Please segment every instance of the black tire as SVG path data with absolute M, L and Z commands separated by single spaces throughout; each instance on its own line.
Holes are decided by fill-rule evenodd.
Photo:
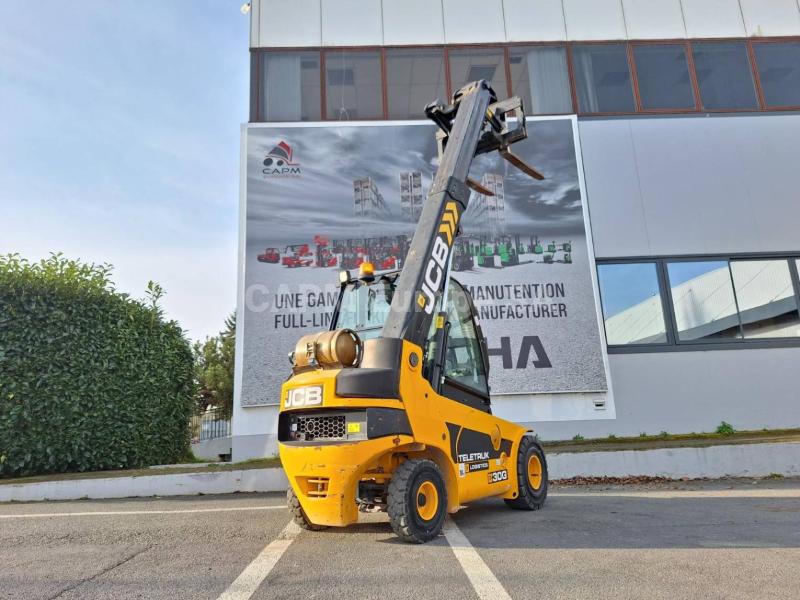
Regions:
M 320 531 L 326 529 L 327 526 L 314 524 L 310 521 L 302 508 L 298 498 L 290 485 L 287 491 L 287 505 L 293 520 L 301 529 L 312 531 Z
M 524 435 L 521 440 L 517 457 L 518 497 L 511 499 L 505 499 L 505 503 L 512 508 L 520 510 L 537 510 L 543 507 L 547 496 L 548 486 L 548 473 L 545 455 L 541 447 L 534 437 L 530 435 Z M 538 487 L 533 485 L 528 470 L 529 461 L 538 461 L 540 474 L 538 478 Z
M 396 535 L 406 542 L 413 543 L 423 543 L 435 538 L 441 533 L 447 513 L 447 495 L 445 483 L 439 467 L 431 460 L 408 460 L 398 467 L 392 475 L 388 489 L 388 513 L 391 526 Z M 435 502 L 434 506 L 429 502 Z

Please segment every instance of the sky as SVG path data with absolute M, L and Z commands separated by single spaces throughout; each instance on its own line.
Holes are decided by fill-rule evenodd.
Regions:
M 193 340 L 217 333 L 236 303 L 240 125 L 248 120 L 249 74 L 249 17 L 240 13 L 241 0 L 70 0 L 3 0 L 0 4 L 0 254 L 17 253 L 34 261 L 56 252 L 88 262 L 113 264 L 116 289 L 142 299 L 148 280 L 155 280 L 167 291 L 162 303 L 168 317 L 176 319 Z

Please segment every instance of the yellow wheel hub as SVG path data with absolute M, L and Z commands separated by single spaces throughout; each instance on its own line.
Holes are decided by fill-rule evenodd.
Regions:
M 439 495 L 436 487 L 431 481 L 425 481 L 419 486 L 416 497 L 416 502 L 417 512 L 422 519 L 427 521 L 433 519 L 438 510 L 439 500 Z
M 539 458 L 536 454 L 532 454 L 529 458 L 527 466 L 527 471 L 529 483 L 532 489 L 538 490 L 542 482 L 543 471 L 542 464 Z

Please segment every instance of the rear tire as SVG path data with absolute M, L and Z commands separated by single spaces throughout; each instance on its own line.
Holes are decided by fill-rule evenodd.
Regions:
M 521 440 L 517 457 L 518 497 L 511 499 L 505 499 L 505 503 L 511 508 L 521 510 L 537 510 L 543 507 L 547 496 L 548 486 L 548 473 L 546 460 L 544 452 L 534 437 L 530 435 L 524 435 Z
M 298 499 L 292 487 L 290 486 L 287 491 L 287 505 L 293 520 L 301 529 L 312 531 L 320 531 L 326 529 L 327 526 L 314 524 L 309 520 Z
M 396 535 L 406 542 L 413 543 L 423 543 L 435 538 L 441 533 L 447 512 L 447 491 L 440 469 L 432 460 L 407 460 L 394 471 L 388 487 L 388 512 L 391 526 Z

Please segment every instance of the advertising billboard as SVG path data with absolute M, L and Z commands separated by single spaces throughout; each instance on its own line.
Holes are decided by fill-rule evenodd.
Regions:
M 287 357 L 300 335 L 328 328 L 338 292 L 338 269 L 356 271 L 363 261 L 372 261 L 377 271 L 401 268 L 438 162 L 434 126 L 428 122 L 248 125 L 245 140 L 246 163 L 243 308 L 240 401 L 243 406 L 278 404 L 280 385 L 291 370 Z M 514 145 L 514 152 L 545 175 L 545 181 L 532 180 L 493 153 L 476 158 L 470 175 L 492 194 L 472 193 L 454 249 L 452 275 L 471 291 L 490 351 L 492 394 L 508 395 L 565 392 L 604 392 L 608 387 L 593 279 L 589 240 L 573 118 L 536 118 L 528 121 L 529 139 Z

